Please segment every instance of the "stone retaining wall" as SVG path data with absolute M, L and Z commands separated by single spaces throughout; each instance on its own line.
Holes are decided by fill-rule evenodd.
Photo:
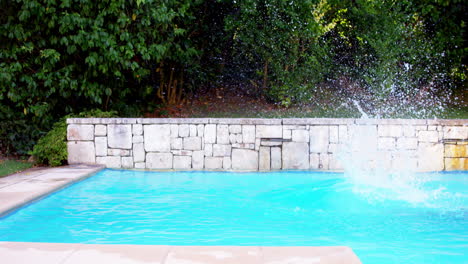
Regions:
M 347 165 L 358 164 L 371 168 L 395 169 L 403 167 L 423 171 L 468 170 L 468 120 L 347 119 L 214 119 L 210 118 L 190 119 L 116 118 L 74 118 L 67 120 L 68 158 L 69 164 L 102 164 L 112 168 L 164 169 L 249 170 L 311 169 L 332 170 L 341 170 Z

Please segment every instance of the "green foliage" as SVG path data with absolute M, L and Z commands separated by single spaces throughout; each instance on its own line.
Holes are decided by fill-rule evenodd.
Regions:
M 67 129 L 66 118 L 75 117 L 83 117 L 81 118 L 90 117 L 105 118 L 116 117 L 116 111 L 104 112 L 98 109 L 94 109 L 96 110 L 92 110 L 80 113 L 74 117 L 70 115 L 62 118 L 52 126 L 52 128 L 49 132 L 39 139 L 33 150 L 29 153 L 34 156 L 39 164 L 43 164 L 51 166 L 57 166 L 62 165 L 66 163 L 68 154 L 67 151 Z
M 284 106 L 311 101 L 322 87 L 337 86 L 348 97 L 378 98 L 374 105 L 385 103 L 396 105 L 423 102 L 420 98 L 453 88 L 466 89 L 467 73 L 466 20 L 467 2 L 460 0 L 288 0 L 112 0 L 104 1 L 82 0 L 9 0 L 0 2 L 0 151 L 8 153 L 27 154 L 38 139 L 61 117 L 88 109 L 117 110 L 121 115 L 138 116 L 141 110 L 160 104 L 181 104 L 201 88 L 208 89 L 221 86 L 235 87 L 236 91 L 265 97 Z M 396 103 L 395 98 L 406 99 L 405 103 Z
M 292 102 L 302 101 L 309 98 L 315 84 L 323 80 L 324 75 L 331 66 L 327 52 L 326 45 L 322 40 L 322 36 L 335 27 L 340 19 L 339 15 L 327 20 L 325 18 L 332 9 L 326 1 L 280 1 L 248 0 L 250 1 L 241 1 L 237 4 L 239 11 L 237 15 L 228 17 L 226 24 L 227 30 L 232 31 L 237 51 L 244 55 L 256 69 L 255 84 L 262 92 L 267 94 L 272 100 L 281 102 L 286 105 Z
M 67 159 L 67 144 L 66 142 L 67 126 L 65 118 L 64 118 L 54 124 L 49 132 L 39 139 L 33 150 L 30 154 L 34 156 L 39 164 L 45 164 L 51 166 L 58 166 L 64 164 Z
M 25 153 L 30 150 L 35 140 L 61 116 L 82 111 L 87 108 L 98 108 L 109 110 L 120 108 L 135 113 L 135 109 L 125 108 L 121 104 L 129 104 L 138 99 L 142 102 L 158 100 L 156 95 L 160 88 L 169 83 L 169 74 L 162 76 L 163 72 L 174 71 L 178 79 L 199 53 L 189 36 L 197 27 L 194 14 L 202 1 L 182 0 L 147 0 L 131 1 L 123 0 L 101 1 L 84 0 L 80 1 L 26 0 L 0 1 L 0 112 L 0 139 L 3 151 Z M 178 92 L 180 99 L 185 85 L 180 79 Z M 165 100 L 169 95 L 163 93 L 159 96 Z

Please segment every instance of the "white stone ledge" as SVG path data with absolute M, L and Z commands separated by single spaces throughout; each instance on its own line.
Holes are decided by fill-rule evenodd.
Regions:
M 285 125 L 340 125 L 353 124 L 355 123 L 355 119 L 347 118 L 285 118 L 287 119 L 282 119 L 282 124 Z
M 281 125 L 282 123 L 282 119 L 270 119 L 264 118 L 266 119 L 258 118 L 211 118 L 210 120 L 210 124 L 225 124 L 246 125 Z
M 286 118 L 282 119 L 242 118 L 67 118 L 67 124 L 217 124 L 240 125 L 351 125 L 355 124 L 362 125 L 421 125 L 468 126 L 468 119 L 363 119 L 341 118 Z
M 355 119 L 355 124 L 364 125 L 368 124 L 387 125 L 427 125 L 427 120 L 425 119 Z
M 143 124 L 208 124 L 210 120 L 209 118 L 138 118 L 136 123 Z

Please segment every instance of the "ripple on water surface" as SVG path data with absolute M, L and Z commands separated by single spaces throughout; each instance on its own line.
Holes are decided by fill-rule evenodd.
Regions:
M 467 205 L 468 173 L 420 174 L 424 179 L 415 189 L 407 190 L 413 194 L 402 195 L 401 189 L 362 185 L 348 179 L 343 174 L 310 172 L 237 173 L 217 172 L 144 172 L 117 170 L 104 170 L 92 177 L 58 192 L 0 219 L 0 241 L 15 241 L 73 243 L 207 245 L 317 246 L 347 245 L 351 247 L 364 263 L 467 263 L 468 229 Z

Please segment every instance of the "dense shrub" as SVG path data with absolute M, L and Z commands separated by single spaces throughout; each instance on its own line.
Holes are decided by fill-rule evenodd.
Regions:
M 148 109 L 158 104 L 182 104 L 201 87 L 233 86 L 239 91 L 266 97 L 285 106 L 312 100 L 317 91 L 330 84 L 339 88 L 345 97 L 359 95 L 377 98 L 372 106 L 385 103 L 400 107 L 412 103 L 420 103 L 423 96 L 429 97 L 441 89 L 466 88 L 467 73 L 466 0 L 448 0 L 401 1 L 393 0 L 254 0 L 107 0 L 103 1 L 83 0 L 0 0 L 0 147 L 2 152 L 27 153 L 38 139 L 61 117 L 88 109 L 116 110 L 123 115 L 139 115 L 142 109 Z
M 49 132 L 39 139 L 37 143 L 34 147 L 33 151 L 29 153 L 34 156 L 34 157 L 39 164 L 43 164 L 51 166 L 57 166 L 65 164 L 67 160 L 68 155 L 67 150 L 67 129 L 66 118 L 73 117 L 94 117 L 101 118 L 116 117 L 116 112 L 111 111 L 109 112 L 103 112 L 99 110 L 90 110 L 92 111 L 83 112 L 75 116 L 70 115 L 62 118 L 52 126 L 52 128 Z
M 71 113 L 76 113 L 88 108 L 114 109 L 114 104 L 121 102 L 128 104 L 137 100 L 141 102 L 158 100 L 169 103 L 177 103 L 183 100 L 184 72 L 199 53 L 189 36 L 197 25 L 195 15 L 198 7 L 202 1 L 184 0 L 145 0 L 133 1 L 121 0 L 103 1 L 83 0 L 79 1 L 29 0 L 0 1 L 0 124 L 0 139 L 4 144 L 5 151 L 13 150 L 23 154 L 29 150 L 39 135 L 61 116 Z

